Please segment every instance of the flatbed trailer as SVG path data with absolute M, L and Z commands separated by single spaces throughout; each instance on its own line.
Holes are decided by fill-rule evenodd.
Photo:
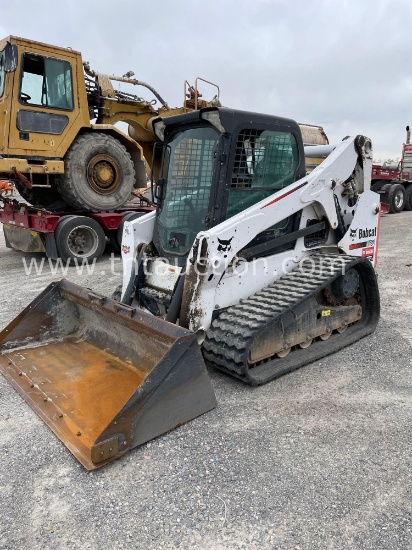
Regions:
M 153 210 L 152 206 L 144 199 L 140 198 L 129 202 L 123 207 L 115 211 L 105 212 L 49 211 L 45 209 L 35 207 L 11 198 L 1 197 L 3 205 L 0 209 L 0 221 L 3 225 L 6 247 L 28 253 L 42 252 L 55 261 L 59 258 L 66 262 L 72 260 L 76 261 L 93 260 L 103 255 L 108 239 L 116 251 L 120 251 L 121 243 L 121 236 L 124 220 L 130 221 Z

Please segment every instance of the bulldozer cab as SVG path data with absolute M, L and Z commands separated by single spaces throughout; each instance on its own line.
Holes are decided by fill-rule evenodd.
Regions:
M 31 156 L 31 152 L 35 151 L 50 158 L 63 156 L 81 127 L 90 124 L 83 74 L 82 62 L 80 53 L 70 50 L 14 37 L 10 37 L 0 42 L 2 65 L 0 69 L 0 102 L 2 106 L 0 117 L 0 124 L 8 130 L 3 133 L 3 142 L 0 147 L 5 154 L 17 156 Z M 13 62 L 9 63 L 12 55 Z
M 157 183 L 156 193 L 158 198 L 154 243 L 159 254 L 175 261 L 182 267 L 198 233 L 214 226 L 255 204 L 277 191 L 284 188 L 305 175 L 305 161 L 301 133 L 298 125 L 292 121 L 222 108 L 208 108 L 185 115 L 155 120 L 154 129 L 159 138 L 164 138 L 161 177 Z M 259 238 L 266 238 L 291 231 L 296 223 L 295 215 L 286 219 Z

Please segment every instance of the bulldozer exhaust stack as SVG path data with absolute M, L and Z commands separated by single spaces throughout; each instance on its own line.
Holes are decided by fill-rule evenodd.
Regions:
M 0 334 L 0 370 L 33 409 L 65 444 L 80 462 L 89 470 L 97 468 L 125 454 L 131 449 L 152 439 L 214 408 L 216 400 L 196 337 L 192 332 L 63 280 L 50 285 L 11 323 Z

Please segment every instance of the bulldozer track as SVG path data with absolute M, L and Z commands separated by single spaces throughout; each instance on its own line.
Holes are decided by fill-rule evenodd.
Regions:
M 318 253 L 310 256 L 310 268 L 299 267 L 250 297 L 226 309 L 213 322 L 207 333 L 203 346 L 203 355 L 208 365 L 215 367 L 252 385 L 260 385 L 332 353 L 373 332 L 379 319 L 379 297 L 373 268 L 368 260 L 344 255 Z M 356 267 L 360 277 L 360 295 L 362 310 L 362 316 L 358 321 L 352 324 L 342 333 L 334 333 L 326 340 L 317 339 L 305 350 L 296 345 L 286 357 L 273 356 L 254 364 L 250 364 L 250 350 L 257 337 L 270 324 L 277 320 L 281 321 L 300 306 L 299 314 L 305 301 L 313 299 L 315 295 L 329 285 L 345 271 Z M 311 336 L 302 334 L 302 344 Z

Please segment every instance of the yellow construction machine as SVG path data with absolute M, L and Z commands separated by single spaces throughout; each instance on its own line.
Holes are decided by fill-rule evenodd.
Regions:
M 91 70 L 88 63 L 83 63 L 80 53 L 69 48 L 63 48 L 11 36 L 0 41 L 0 179 L 13 179 L 19 192 L 29 202 L 46 207 L 62 199 L 74 209 L 89 211 L 112 210 L 123 206 L 129 198 L 134 187 L 143 188 L 147 186 L 145 160 L 150 166 L 154 139 L 151 121 L 158 116 L 166 117 L 219 103 L 219 87 L 209 82 L 217 91 L 211 103 L 201 99 L 197 78 L 194 87 L 185 82 L 185 98 L 182 107 L 172 109 L 152 86 L 134 78 L 132 71 L 121 77 L 107 75 Z M 113 89 L 113 82 L 146 87 L 156 99 L 148 101 L 136 95 Z M 129 136 L 115 125 L 119 122 L 129 123 Z
M 171 108 L 151 85 L 133 78 L 134 74 L 129 72 L 122 76 L 109 75 L 93 71 L 77 51 L 10 36 L 0 41 L 0 147 L 0 178 L 13 180 L 19 192 L 29 203 L 46 207 L 61 203 L 61 198 L 71 208 L 80 211 L 104 211 L 119 208 L 125 204 L 134 188 L 147 187 L 147 166 L 152 167 L 152 152 L 155 139 L 151 123 L 157 116 L 166 117 L 221 104 L 219 86 L 200 78 L 196 79 L 194 86 L 184 83 L 184 98 L 182 107 Z M 303 124 L 301 130 L 305 144 L 327 144 L 327 139 L 322 128 Z M 115 88 L 113 83 L 146 87 L 156 99 L 148 101 L 136 95 Z M 198 85 L 213 87 L 214 97 L 209 101 L 203 100 Z M 129 125 L 128 136 L 115 125 L 122 121 Z M 319 158 L 308 161 L 308 171 L 319 162 Z M 155 164 L 153 168 L 156 176 L 159 166 Z

